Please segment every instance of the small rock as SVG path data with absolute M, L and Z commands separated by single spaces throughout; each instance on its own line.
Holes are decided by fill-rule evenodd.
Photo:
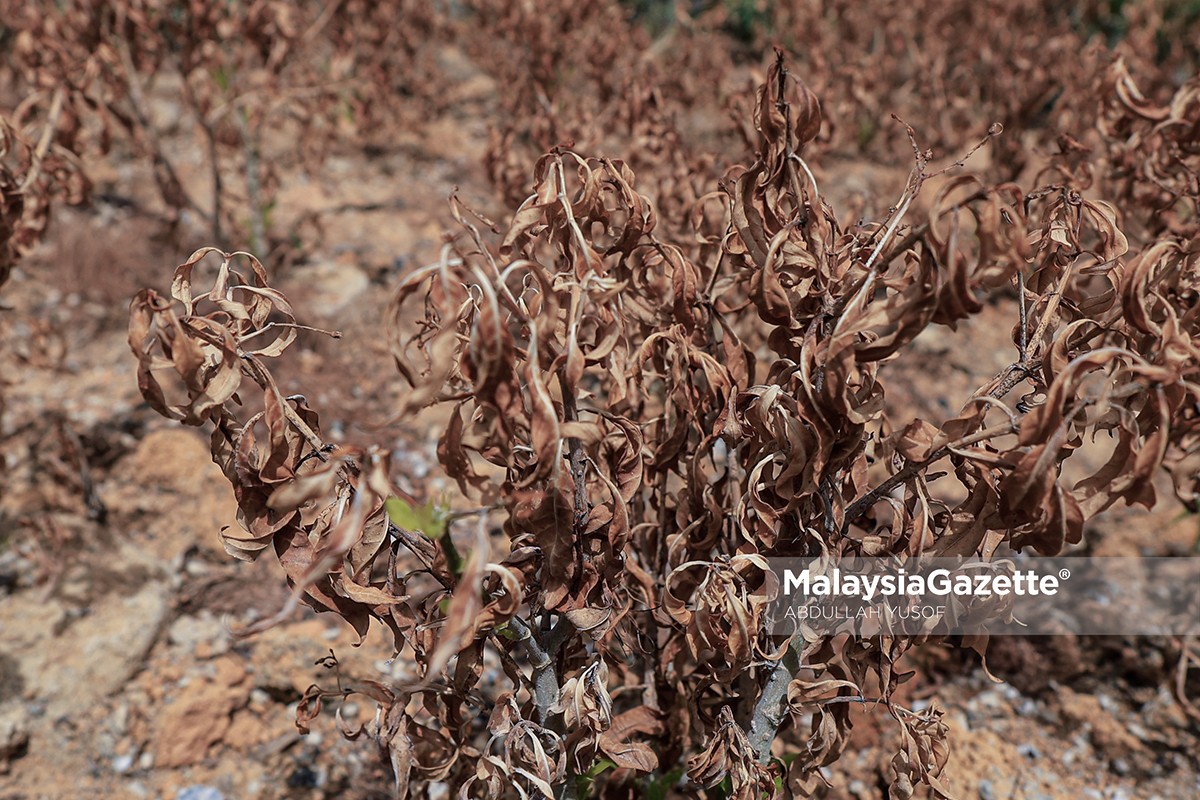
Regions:
M 157 763 L 161 766 L 172 767 L 185 766 L 197 763 L 204 759 L 209 748 L 222 740 L 231 723 L 231 714 L 248 700 L 249 687 L 231 687 L 225 682 L 201 680 L 187 683 L 163 709 L 159 716 L 154 744 Z
M 1034 746 L 1027 743 L 1017 745 L 1017 752 L 1022 756 L 1031 759 L 1037 759 L 1041 757 L 1040 751 Z
M 112 733 L 119 737 L 124 735 L 128 732 L 130 711 L 128 702 L 121 702 L 116 708 L 109 717 L 109 726 Z
M 989 719 L 993 719 L 1001 711 L 1003 700 L 999 693 L 991 689 L 988 689 L 971 698 L 966 705 L 966 715 L 971 728 L 983 726 Z
M 978 783 L 977 789 L 980 800 L 996 800 L 997 795 L 993 783 L 989 780 L 983 780 Z
M 181 789 L 176 795 L 176 800 L 225 800 L 224 794 L 218 789 L 212 786 L 206 785 L 194 785 Z
M 112 768 L 115 773 L 122 774 L 129 772 L 133 768 L 134 762 L 134 757 L 132 753 L 115 757 L 112 761 Z
M 1015 705 L 1020 702 L 1024 698 L 1021 692 L 1015 687 L 1010 684 L 1003 684 L 999 689 L 1000 693 L 1011 703 Z
M 1038 710 L 1036 716 L 1039 720 L 1049 725 L 1058 726 L 1061 724 L 1061 718 L 1057 711 L 1044 704 L 1038 704 Z
M 8 628 L 6 617 L 21 620 L 26 631 L 62 630 L 59 639 L 44 639 L 36 646 L 23 646 L 33 634 L 18 630 L 14 643 L 24 681 L 52 718 L 72 716 L 118 690 L 142 668 L 146 657 L 164 624 L 170 608 L 169 590 L 163 581 L 141 578 L 138 586 L 126 585 L 92 600 L 86 618 L 71 612 L 75 607 L 57 600 L 43 602 L 31 597 L 18 596 L 0 607 L 0 629 Z
M 1130 723 L 1126 725 L 1129 732 L 1138 739 L 1144 742 L 1148 742 L 1153 738 L 1147 730 L 1142 726 L 1136 723 Z
M 29 735 L 24 723 L 24 716 L 20 707 L 15 707 L 0 715 L 0 774 L 7 771 L 9 762 L 24 756 L 28 752 Z
M 210 657 L 226 654 L 234 641 L 228 629 L 215 615 L 208 612 L 203 612 L 194 616 L 182 616 L 174 621 L 167 634 L 170 643 L 184 646 L 194 652 L 203 644 Z
M 290 788 L 320 788 L 325 782 L 325 774 L 323 770 L 315 770 L 306 765 L 298 765 L 287 778 L 287 786 Z
M 336 315 L 356 300 L 370 287 L 370 275 L 351 261 L 353 253 L 348 258 L 311 264 L 296 268 L 293 278 L 297 286 L 295 294 L 298 304 L 311 314 L 328 317 Z
M 192 577 L 198 577 L 203 576 L 211 572 L 211 566 L 205 562 L 195 558 L 187 559 L 184 569 L 186 573 Z

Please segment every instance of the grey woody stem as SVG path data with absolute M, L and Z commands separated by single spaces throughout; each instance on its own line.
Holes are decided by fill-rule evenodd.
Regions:
M 788 646 L 784 654 L 775 664 L 762 691 L 753 713 L 748 733 L 748 740 L 760 763 L 766 764 L 770 758 L 772 744 L 785 715 L 786 707 L 787 689 L 799 669 L 800 663 L 800 649 L 803 645 L 803 639 L 797 637 Z

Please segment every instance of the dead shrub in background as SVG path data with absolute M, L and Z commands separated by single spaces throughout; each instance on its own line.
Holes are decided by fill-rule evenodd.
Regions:
M 0 115 L 0 288 L 7 281 L 18 261 L 43 238 L 50 220 L 51 205 L 56 200 L 72 204 L 81 203 L 89 189 L 86 177 L 71 153 L 54 146 L 56 113 L 41 126 L 31 125 L 24 129 L 5 115 Z
M 13 112 L 17 123 L 47 117 L 56 149 L 81 157 L 101 157 L 117 146 L 138 155 L 153 176 L 164 219 L 174 227 L 186 213 L 202 219 L 215 242 L 248 239 L 258 251 L 267 250 L 271 211 L 281 168 L 317 167 L 334 144 L 385 136 L 411 114 L 427 113 L 439 98 L 428 76 L 433 64 L 429 48 L 444 20 L 434 4 L 422 2 L 183 2 L 148 3 L 78 0 L 43 5 L 6 0 L 0 6 L 6 37 L 8 89 L 23 98 Z M 182 128 L 191 154 L 201 155 L 207 172 L 207 187 L 185 179 L 175 148 L 165 142 Z M 281 128 L 294 132 L 285 150 L 267 150 L 267 133 Z M 168 110 L 154 103 L 154 90 L 165 84 L 175 97 Z

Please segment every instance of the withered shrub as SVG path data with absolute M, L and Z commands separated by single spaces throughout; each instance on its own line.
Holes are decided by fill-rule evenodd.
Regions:
M 71 155 L 51 147 L 54 134 L 53 121 L 21 131 L 6 115 L 0 115 L 0 288 L 6 283 L 19 260 L 44 237 L 50 220 L 52 203 L 56 200 L 73 204 L 82 202 L 88 189 L 87 178 Z
M 364 637 L 375 619 L 419 674 L 410 684 L 355 683 L 381 710 L 365 730 L 389 757 L 400 796 L 444 780 L 462 797 L 639 795 L 680 782 L 738 797 L 815 794 L 849 740 L 852 701 L 877 696 L 900 730 L 889 796 L 907 798 L 923 783 L 938 797 L 950 742 L 937 704 L 917 712 L 894 701 L 899 660 L 926 638 L 777 640 L 766 634 L 763 615 L 776 590 L 764 557 L 800 553 L 834 562 L 856 554 L 990 555 L 1003 545 L 1052 555 L 1082 540 L 1086 521 L 1116 503 L 1154 504 L 1153 475 L 1165 468 L 1180 499 L 1195 509 L 1200 471 L 1200 266 L 1197 262 L 1197 92 L 1194 79 L 1156 99 L 1140 91 L 1126 64 L 1096 50 L 1071 89 L 1091 92 L 1092 116 L 1062 117 L 1084 128 L 1038 133 L 1057 144 L 1029 184 L 1022 164 L 1008 163 L 994 176 L 952 173 L 918 216 L 914 199 L 934 173 L 919 132 L 907 127 L 915 163 L 904 191 L 882 221 L 846 223 L 824 197 L 808 161 L 831 146 L 819 99 L 776 58 L 743 109 L 748 147 L 723 174 L 720 154 L 689 153 L 675 121 L 693 90 L 680 78 L 678 96 L 654 89 L 654 71 L 597 31 L 627 24 L 610 8 L 468 3 L 531 46 L 497 69 L 511 80 L 488 162 L 502 196 L 524 198 L 502 225 L 450 198 L 458 228 L 436 263 L 406 275 L 395 296 L 389 335 L 408 392 L 398 419 L 440 404 L 450 409 L 437 457 L 463 497 L 442 512 L 395 488 L 386 450 L 327 444 L 305 398 L 283 396 L 268 365 L 293 343 L 300 323 L 253 255 L 200 249 L 177 269 L 169 297 L 147 288 L 131 304 L 130 336 L 143 397 L 164 416 L 212 429 L 212 453 L 235 489 L 243 529 L 223 533 L 229 553 L 249 560 L 271 549 L 294 587 L 291 602 L 250 631 L 280 622 L 300 603 L 341 616 Z M 999 298 L 1013 297 L 1013 362 L 939 420 L 893 418 L 884 411 L 890 361 L 931 325 L 952 328 Z M 930 135 L 966 159 L 964 126 L 986 147 L 1021 138 L 969 113 L 976 103 L 1017 125 L 1033 125 L 1038 108 L 994 106 L 1008 97 L 999 82 L 991 95 L 968 96 L 961 124 L 933 94 Z M 656 143 L 620 160 L 558 139 L 572 128 L 613 131 Z M 1109 462 L 1070 485 L 1061 471 L 1086 438 L 1102 431 L 1116 441 Z M 311 689 L 297 720 L 305 727 L 338 692 Z M 884 88 L 856 100 L 875 125 L 886 123 Z M 527 194 L 513 165 L 541 146 Z M 921 55 L 917 64 L 943 75 L 947 51 Z M 582 59 L 574 73 L 562 72 L 572 51 Z M 495 43 L 474 41 L 477 57 Z
M 432 46 L 448 23 L 431 3 L 407 1 L 382 3 L 348 0 L 341 2 L 195 2 L 184 0 L 163 2 L 74 0 L 52 3 L 0 0 L 3 62 L 0 86 L 20 99 L 13 110 L 15 125 L 41 117 L 48 119 L 53 150 L 79 158 L 100 158 L 115 150 L 135 154 L 152 177 L 164 221 L 175 227 L 188 213 L 203 222 L 216 242 L 248 240 L 263 250 L 271 243 L 269 216 L 283 169 L 316 168 L 336 143 L 368 142 L 439 106 L 439 91 L 429 76 L 434 67 Z M 181 138 L 205 166 L 208 181 L 189 179 L 170 140 Z M 287 149 L 268 149 L 268 133 L 290 131 Z M 157 87 L 168 103 L 155 105 Z
M 8 281 L 14 269 L 27 253 L 44 238 L 51 219 L 53 204 L 58 203 L 78 204 L 83 201 L 89 188 L 86 177 L 75 159 L 51 146 L 54 136 L 54 121 L 16 127 L 6 114 L 0 113 L 0 291 Z M 0 374 L 0 421 L 6 409 L 5 388 L 10 379 Z M 5 487 L 7 469 L 0 467 L 0 488 Z M 9 310 L 0 298 L 0 315 Z M 42 356 L 55 348 L 37 348 Z

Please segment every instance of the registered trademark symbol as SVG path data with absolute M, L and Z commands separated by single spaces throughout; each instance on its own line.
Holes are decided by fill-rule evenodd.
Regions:
M 1070 571 L 1065 568 L 1060 570 L 1059 575 L 1060 579 L 1065 580 L 1070 578 Z

